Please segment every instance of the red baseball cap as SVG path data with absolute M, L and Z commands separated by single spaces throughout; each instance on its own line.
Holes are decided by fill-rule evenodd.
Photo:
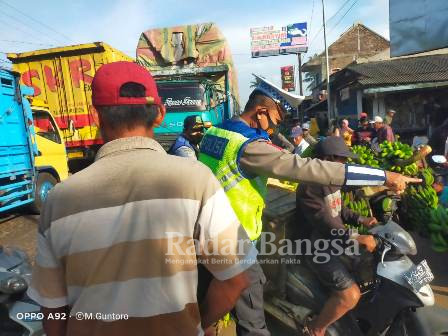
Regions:
M 150 104 L 161 105 L 162 101 L 158 94 L 156 83 L 148 70 L 141 66 L 132 62 L 121 61 L 102 65 L 95 74 L 92 84 L 92 102 L 94 106 L 136 105 L 143 105 Z M 145 97 L 124 97 L 120 96 L 120 88 L 125 84 L 130 82 L 141 84 L 145 87 Z

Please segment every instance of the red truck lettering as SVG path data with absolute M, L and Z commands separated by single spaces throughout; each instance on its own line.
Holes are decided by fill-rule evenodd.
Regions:
M 84 59 L 79 59 L 81 60 L 74 60 L 69 63 L 70 71 L 73 85 L 77 88 L 80 88 L 80 82 L 81 80 L 88 84 L 92 84 L 93 77 L 85 73 L 90 70 L 91 70 L 91 65 L 89 61 Z
M 33 87 L 34 91 L 34 96 L 39 96 L 41 92 L 40 88 L 32 83 L 32 78 L 34 78 L 41 79 L 37 70 L 30 70 L 25 72 L 22 75 L 22 81 L 25 85 Z
M 48 66 L 44 66 L 44 72 L 47 86 L 51 92 L 56 92 L 58 84 L 58 82 L 57 80 L 53 74 L 53 72 L 52 68 Z

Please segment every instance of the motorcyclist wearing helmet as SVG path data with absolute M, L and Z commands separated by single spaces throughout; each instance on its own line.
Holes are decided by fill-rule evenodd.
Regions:
M 192 115 L 185 118 L 184 123 L 184 128 L 183 133 L 179 135 L 179 136 L 171 147 L 168 151 L 169 154 L 175 155 L 192 159 L 197 160 L 199 149 L 199 144 L 203 137 L 204 133 L 205 126 L 203 121 L 201 117 L 196 115 Z
M 320 260 L 315 255 L 306 259 L 324 286 L 330 289 L 332 294 L 317 317 L 308 323 L 305 328 L 305 334 L 316 336 L 324 336 L 327 327 L 339 319 L 356 306 L 360 298 L 360 290 L 349 270 L 338 255 L 333 255 L 334 245 L 337 239 L 344 243 L 353 238 L 361 245 L 365 246 L 368 251 L 372 252 L 376 248 L 376 243 L 372 235 L 359 235 L 355 236 L 343 224 L 361 224 L 368 227 L 376 224 L 377 220 L 373 217 L 362 217 L 344 206 L 341 197 L 341 186 L 325 186 L 313 184 L 300 184 L 297 193 L 297 207 L 301 233 L 301 238 L 311 239 L 313 247 L 322 240 L 327 242 L 328 246 L 325 250 L 319 249 L 319 255 L 325 253 L 327 260 Z M 316 152 L 319 158 L 328 161 L 346 163 L 347 159 L 356 155 L 351 152 L 341 137 L 330 136 L 316 145 Z

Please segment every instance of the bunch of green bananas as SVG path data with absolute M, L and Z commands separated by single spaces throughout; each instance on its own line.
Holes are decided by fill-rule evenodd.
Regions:
M 362 225 L 357 226 L 353 225 L 345 224 L 343 225 L 348 229 L 357 230 L 357 233 L 361 235 L 364 235 L 369 233 L 369 229 L 366 227 Z
M 373 150 L 366 146 L 358 145 L 354 145 L 351 149 L 353 153 L 354 153 L 358 155 L 358 159 L 350 159 L 347 161 L 352 162 L 362 165 L 367 165 L 373 167 L 379 168 L 379 162 L 375 156 L 375 154 Z
M 393 159 L 393 158 L 408 159 L 412 157 L 413 153 L 412 147 L 407 144 L 402 143 L 398 141 L 391 142 L 389 141 L 385 141 L 379 145 L 381 150 L 381 154 L 380 155 L 382 158 Z
M 398 141 L 393 142 L 385 141 L 379 145 L 381 150 L 382 151 L 378 154 L 382 161 L 381 166 L 384 169 L 400 173 L 411 176 L 415 176 L 418 172 L 418 167 L 416 163 L 412 162 L 404 167 L 397 163 L 400 161 L 408 160 L 412 158 L 414 153 L 412 147 L 407 144 L 402 143 Z
M 342 192 L 343 205 L 358 214 L 364 217 L 370 217 L 371 211 L 370 205 L 368 201 L 364 198 L 356 199 L 352 192 Z M 360 234 L 364 234 L 368 232 L 368 228 L 367 228 L 362 225 L 357 226 L 345 224 L 346 227 L 351 228 L 356 228 Z
M 432 169 L 430 168 L 425 168 L 420 171 L 422 177 L 424 181 L 424 185 L 428 186 L 432 186 L 433 185 L 435 181 Z
M 444 208 L 443 206 L 439 205 L 436 209 L 432 209 L 430 213 L 430 222 L 428 226 L 429 231 L 433 249 L 438 252 L 448 252 L 448 208 Z
M 424 186 L 421 185 L 417 186 L 409 186 L 407 189 L 407 195 L 410 195 L 415 202 L 416 205 L 419 206 L 426 207 L 434 209 L 438 206 L 438 198 L 437 194 L 435 190 L 432 186 Z
M 411 163 L 413 164 L 408 165 L 401 169 L 401 170 L 404 175 L 413 176 L 417 175 L 418 173 L 418 167 L 416 163 Z M 401 167 L 400 166 L 396 166 L 395 171 L 399 171 L 397 170 Z M 392 166 L 391 169 L 393 168 Z M 392 171 L 394 171 L 393 169 Z
M 430 218 L 432 210 L 438 208 L 438 199 L 436 191 L 429 185 L 424 187 L 420 185 L 421 186 L 409 186 L 404 194 L 403 201 L 406 205 L 406 215 L 408 219 L 408 223 L 412 228 L 416 229 L 423 234 L 428 234 L 429 232 L 427 224 Z
M 349 208 L 360 215 L 365 217 L 369 217 L 370 212 L 370 208 L 369 203 L 366 199 L 361 198 L 361 199 L 354 201 L 350 202 L 347 206 Z

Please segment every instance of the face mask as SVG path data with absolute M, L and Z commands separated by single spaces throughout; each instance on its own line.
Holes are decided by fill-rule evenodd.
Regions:
M 193 133 L 190 136 L 191 140 L 190 141 L 194 144 L 196 145 L 200 143 L 205 133 L 198 131 Z
M 272 122 L 270 117 L 268 115 L 268 129 L 266 131 L 269 135 L 276 134 L 277 134 L 279 130 L 279 126 L 278 124 L 276 125 Z
M 278 117 L 281 118 L 277 120 L 277 124 L 274 124 L 269 114 L 267 114 L 268 124 L 268 129 L 267 131 L 269 134 L 277 134 L 279 131 L 280 124 L 282 121 L 282 111 L 281 107 L 277 104 Z M 270 133 L 268 132 L 272 132 L 273 133 Z

